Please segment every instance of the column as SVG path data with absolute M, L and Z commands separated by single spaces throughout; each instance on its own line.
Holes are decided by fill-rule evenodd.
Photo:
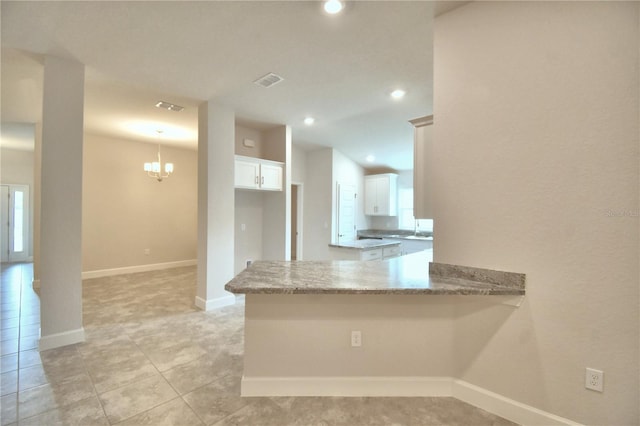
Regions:
M 84 331 L 82 323 L 81 238 L 82 203 L 82 163 L 84 80 L 84 65 L 73 61 L 52 57 L 46 57 L 44 67 L 43 120 L 42 128 L 40 226 L 41 334 L 40 351 L 84 341 Z
M 209 101 L 200 105 L 198 123 L 198 254 L 196 306 L 201 309 L 209 310 L 235 303 L 235 296 L 225 291 L 223 286 L 234 277 L 234 208 L 235 201 L 234 182 L 235 128 L 235 113 L 230 109 Z

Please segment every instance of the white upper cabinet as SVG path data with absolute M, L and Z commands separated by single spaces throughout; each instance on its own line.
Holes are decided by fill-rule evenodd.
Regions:
M 235 155 L 235 188 L 244 189 L 264 190 L 275 191 L 282 191 L 283 165 L 282 163 L 256 158 Z
M 365 176 L 365 214 L 373 216 L 397 216 L 397 175 L 392 173 Z
M 433 119 L 432 115 L 411 120 L 410 123 L 414 125 L 414 205 L 413 210 L 415 219 L 433 219 L 433 214 L 432 196 L 433 188 L 433 162 L 432 149 L 433 143 L 432 139 Z
M 260 177 L 261 175 L 260 185 L 261 189 L 266 190 L 282 191 L 283 165 L 281 164 L 273 164 L 263 161 L 260 166 Z

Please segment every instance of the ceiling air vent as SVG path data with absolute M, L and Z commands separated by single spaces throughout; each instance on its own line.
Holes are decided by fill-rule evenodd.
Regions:
M 158 101 L 155 105 L 156 107 L 166 109 L 172 111 L 179 112 L 185 109 L 184 108 L 184 107 L 177 105 L 164 101 Z
M 284 80 L 283 79 L 283 78 L 273 73 L 269 73 L 254 81 L 254 83 L 263 87 L 268 88 Z

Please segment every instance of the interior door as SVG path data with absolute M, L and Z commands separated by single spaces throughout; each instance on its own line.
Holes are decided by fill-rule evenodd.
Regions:
M 348 242 L 356 240 L 356 189 L 355 185 L 338 183 L 337 194 L 338 204 L 338 210 L 337 219 L 338 217 L 337 236 L 336 241 L 339 243 Z

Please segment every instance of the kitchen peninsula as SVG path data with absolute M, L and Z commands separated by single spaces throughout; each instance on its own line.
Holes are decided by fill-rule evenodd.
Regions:
M 334 260 L 374 260 L 387 259 L 401 255 L 400 242 L 380 239 L 364 239 L 359 240 L 329 244 L 331 257 Z
M 452 376 L 453 340 L 456 305 L 473 300 L 489 304 L 499 304 L 525 295 L 525 278 L 522 274 L 434 263 L 429 264 L 426 252 L 373 262 L 353 261 L 257 261 L 224 286 L 226 290 L 236 294 L 246 294 L 245 309 L 245 351 L 242 396 L 307 395 L 432 395 L 434 389 L 421 387 L 426 378 Z M 514 309 L 512 304 L 504 312 Z

